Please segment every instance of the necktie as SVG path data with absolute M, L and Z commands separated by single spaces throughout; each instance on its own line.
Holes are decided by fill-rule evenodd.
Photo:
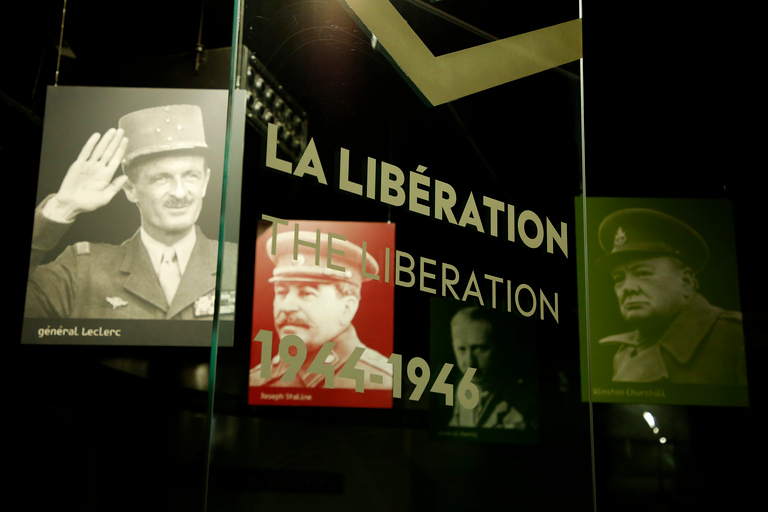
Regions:
M 170 305 L 177 290 L 181 279 L 181 274 L 179 265 L 175 250 L 170 247 L 164 250 L 161 262 L 159 276 L 160 284 L 165 294 L 168 304 Z

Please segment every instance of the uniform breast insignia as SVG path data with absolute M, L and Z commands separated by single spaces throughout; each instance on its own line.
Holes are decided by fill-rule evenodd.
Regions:
M 91 252 L 90 243 L 86 241 L 82 241 L 74 244 L 75 253 L 78 255 L 89 255 Z
M 197 299 L 194 304 L 194 314 L 196 317 L 205 316 L 211 316 L 214 314 L 215 306 L 215 292 L 211 292 Z
M 194 315 L 197 317 L 214 315 L 216 302 L 215 291 L 212 291 L 196 300 L 194 304 Z M 221 291 L 221 306 L 219 312 L 220 315 L 233 314 L 235 309 L 235 290 L 230 291 Z
M 119 307 L 127 306 L 128 302 L 122 298 L 120 297 L 106 297 L 106 301 L 112 306 L 113 310 L 117 309 Z
M 236 293 L 235 289 L 230 291 L 221 291 L 221 297 L 220 314 L 234 314 L 235 308 L 235 301 Z

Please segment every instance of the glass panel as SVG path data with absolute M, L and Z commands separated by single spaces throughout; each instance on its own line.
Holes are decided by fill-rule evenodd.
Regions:
M 586 224 L 582 261 L 589 276 L 581 283 L 588 314 L 582 309 L 582 353 L 585 396 L 594 399 L 595 480 L 598 510 L 666 510 L 742 508 L 755 499 L 754 475 L 744 459 L 761 445 L 757 410 L 762 402 L 762 379 L 753 366 L 761 338 L 760 325 L 764 303 L 758 290 L 755 237 L 759 189 L 733 149 L 742 147 L 741 134 L 732 130 L 731 107 L 717 101 L 704 108 L 699 78 L 688 71 L 710 63 L 709 56 L 692 54 L 684 63 L 677 60 L 672 49 L 685 47 L 705 34 L 699 22 L 709 15 L 675 7 L 650 25 L 619 16 L 589 34 L 592 39 L 617 42 L 614 48 L 597 48 L 586 61 L 586 199 L 577 208 Z M 722 73 L 706 87 L 732 91 L 729 73 Z M 638 70 L 658 86 L 633 79 Z M 718 25 L 734 14 L 721 12 Z
M 17 242 L 12 296 L 21 298 L 27 288 L 28 247 L 49 252 L 30 279 L 31 299 L 12 312 L 22 328 L 8 360 L 13 362 L 14 416 L 20 419 L 13 435 L 20 454 L 17 489 L 26 508 L 39 509 L 65 506 L 77 510 L 176 510 L 200 508 L 204 501 L 207 444 L 206 411 L 220 207 L 223 179 L 233 5 L 137 1 L 115 14 L 93 1 L 30 3 L 24 16 L 6 16 L 33 28 L 21 32 L 8 28 L 4 33 L 25 34 L 15 53 L 24 64 L 3 75 L 3 168 L 15 169 L 14 187 L 19 179 L 26 194 L 11 238 Z M 74 207 L 77 218 L 63 229 L 58 244 L 38 244 L 40 232 L 51 235 L 44 227 L 65 224 L 49 217 L 46 223 L 33 222 L 35 207 L 51 195 L 64 205 L 65 176 L 72 178 L 71 168 L 101 179 L 102 188 L 112 181 L 114 187 L 99 208 Z M 154 268 L 139 226 L 156 240 L 170 246 L 175 233 L 194 234 L 188 259 L 183 246 L 169 262 L 176 277 Z M 130 140 L 127 146 L 87 147 L 80 161 L 77 156 L 94 131 L 108 137 L 110 127 L 122 127 Z M 176 186 L 168 193 L 157 192 L 171 181 Z M 89 197 L 78 188 L 77 198 Z
M 498 8 L 461 2 L 408 2 L 266 1 L 244 1 L 241 27 L 243 71 L 238 86 L 247 92 L 238 278 L 239 297 L 233 348 L 219 348 L 207 506 L 211 510 L 319 507 L 451 510 L 498 507 L 498 488 L 514 496 L 515 507 L 533 510 L 584 510 L 592 507 L 589 407 L 581 401 L 578 353 L 574 198 L 580 184 L 580 43 L 523 56 L 517 35 L 539 41 L 529 32 L 554 26 L 564 41 L 581 33 L 576 3 L 515 8 L 521 23 L 501 23 Z M 553 466 L 541 461 L 556 459 L 559 492 L 550 492 Z M 468 61 L 455 52 L 463 48 L 473 52 Z

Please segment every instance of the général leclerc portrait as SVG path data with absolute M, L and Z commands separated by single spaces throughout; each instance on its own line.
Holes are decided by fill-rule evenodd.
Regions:
M 95 133 L 89 138 L 65 175 L 57 192 L 45 198 L 35 211 L 35 216 L 25 311 L 26 317 L 61 318 L 211 320 L 213 314 L 219 242 L 205 237 L 197 225 L 211 173 L 206 160 L 208 150 L 201 108 L 196 105 L 167 105 L 139 110 L 120 117 L 117 128 L 111 128 L 102 135 Z M 95 211 L 109 203 L 121 191 L 140 211 L 141 225 L 132 237 L 118 245 L 82 241 L 69 246 L 54 261 L 41 265 L 45 255 L 54 248 L 80 214 Z M 107 224 L 121 219 L 104 219 Z

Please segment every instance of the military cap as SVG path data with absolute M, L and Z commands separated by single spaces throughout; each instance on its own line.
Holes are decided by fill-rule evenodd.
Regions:
M 652 209 L 630 208 L 616 211 L 607 216 L 599 227 L 598 234 L 601 247 L 606 254 L 598 260 L 599 264 L 609 268 L 638 257 L 672 256 L 677 258 L 698 273 L 705 265 L 709 255 L 708 246 L 702 237 L 692 227 L 672 216 Z
M 268 282 L 319 282 L 323 283 L 346 282 L 359 286 L 370 279 L 362 277 L 362 264 L 363 252 L 361 247 L 348 241 L 335 238 L 331 239 L 332 252 L 331 259 L 331 265 L 338 267 L 343 267 L 344 271 L 328 268 L 328 234 L 320 232 L 320 243 L 317 248 L 299 244 L 297 251 L 297 258 L 293 259 L 294 241 L 294 231 L 279 233 L 275 241 L 275 254 L 272 254 L 273 237 L 267 239 L 266 248 L 271 260 L 275 265 L 272 278 Z M 378 274 L 379 266 L 373 255 L 366 254 L 366 273 L 371 274 Z M 299 240 L 313 244 L 317 242 L 317 233 L 310 231 L 298 231 Z M 319 264 L 315 264 L 316 251 L 319 252 Z
M 149 108 L 132 112 L 121 117 L 118 123 L 118 127 L 123 129 L 129 141 L 123 161 L 123 165 L 127 166 L 137 157 L 176 150 L 201 149 L 207 148 L 204 130 L 202 112 L 198 105 L 168 105 Z

